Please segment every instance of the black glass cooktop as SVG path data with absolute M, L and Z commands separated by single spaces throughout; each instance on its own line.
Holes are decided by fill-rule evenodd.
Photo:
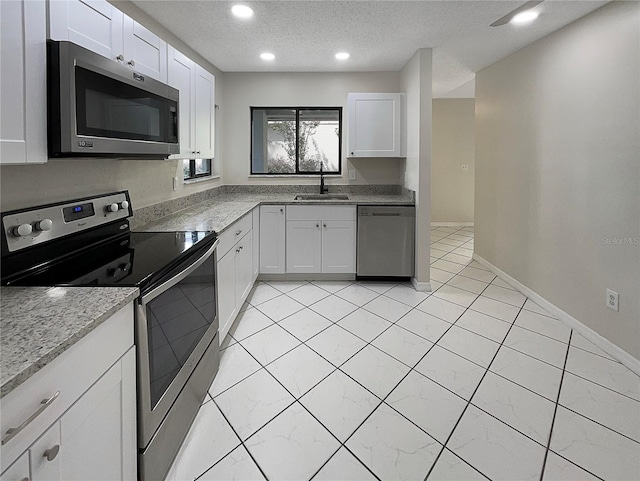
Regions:
M 185 232 L 131 232 L 59 260 L 51 262 L 33 269 L 26 275 L 10 281 L 8 285 L 25 286 L 132 286 L 143 288 L 158 278 L 172 274 L 172 270 L 180 271 L 179 264 L 191 256 L 198 257 L 215 242 L 216 236 L 214 231 L 187 231 Z

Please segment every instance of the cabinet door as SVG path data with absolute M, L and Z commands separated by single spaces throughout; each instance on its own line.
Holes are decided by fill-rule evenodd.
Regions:
M 63 40 L 70 41 L 108 58 L 116 60 L 118 56 L 123 54 L 123 13 L 105 0 L 49 0 L 50 38 L 54 40 Z
M 220 343 L 222 343 L 234 320 L 238 311 L 236 304 L 236 286 L 235 265 L 236 255 L 235 248 L 233 248 L 217 261 L 217 286 L 218 304 Z
M 60 464 L 61 479 L 66 481 L 99 480 L 134 480 L 136 476 L 136 432 L 135 411 L 136 407 L 135 374 L 135 351 L 133 347 L 123 358 L 108 370 L 60 419 L 61 439 Z
M 265 274 L 280 274 L 285 272 L 285 208 L 281 205 L 274 206 L 260 206 L 260 240 L 259 244 L 260 250 L 259 256 L 260 266 L 260 273 Z
M 174 158 L 190 158 L 192 151 L 196 151 L 194 142 L 195 134 L 193 122 L 195 95 L 194 89 L 195 73 L 195 65 L 193 61 L 171 46 L 168 46 L 168 84 L 173 87 L 179 90 L 179 135 L 180 153 L 171 157 Z
M 236 255 L 236 305 L 238 312 L 247 297 L 253 285 L 253 265 L 252 232 L 249 232 L 238 242 L 235 249 Z
M 66 478 L 61 478 L 61 456 L 64 448 L 61 445 L 61 431 L 60 422 L 57 420 L 29 449 L 31 481 L 53 481 L 62 480 L 66 481 Z
M 321 221 L 298 221 L 287 221 L 286 234 L 286 273 L 317 273 L 321 272 L 321 258 L 322 254 L 321 239 Z
M 167 43 L 137 22 L 123 14 L 123 38 L 125 62 L 135 71 L 148 76 L 165 83 L 167 82 Z
M 355 222 L 351 221 L 323 221 L 322 226 L 322 273 L 355 273 L 355 257 L 356 235 Z
M 260 227 L 260 211 L 259 207 L 255 207 L 252 212 L 252 268 L 253 270 L 252 281 L 255 282 L 259 273 L 260 268 L 259 251 Z
M 404 137 L 402 115 L 403 115 L 402 94 L 385 93 L 381 94 L 365 94 L 348 94 L 348 153 L 350 157 L 399 157 L 404 156 Z
M 30 479 L 29 462 L 29 454 L 26 450 L 15 462 L 0 475 L 0 481 L 25 481 Z
M 44 0 L 23 0 L 21 1 L 0 1 L 0 29 L 1 33 L 0 78 L 0 163 L 6 164 L 43 163 L 47 161 L 46 131 L 46 116 L 42 107 L 46 105 L 46 5 Z
M 214 158 L 214 134 L 215 112 L 215 102 L 214 98 L 215 86 L 215 77 L 203 68 L 196 64 L 195 72 L 195 152 L 193 155 L 197 158 Z

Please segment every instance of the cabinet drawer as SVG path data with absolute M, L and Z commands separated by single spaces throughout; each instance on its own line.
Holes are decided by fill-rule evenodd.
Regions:
M 217 258 L 220 259 L 248 232 L 252 229 L 253 218 L 251 212 L 250 212 L 235 222 L 222 232 L 219 236 L 220 241 L 217 250 Z
M 130 303 L 16 388 L 0 400 L 0 421 L 1 437 L 5 436 L 8 429 L 19 426 L 42 406 L 41 401 L 50 398 L 59 392 L 58 397 L 14 437 L 1 447 L 0 473 L 20 455 L 92 385 L 104 373 L 133 346 L 133 303 Z
M 311 205 L 303 206 L 297 205 L 287 206 L 286 221 L 295 220 L 356 220 L 356 206 L 352 205 L 337 206 Z

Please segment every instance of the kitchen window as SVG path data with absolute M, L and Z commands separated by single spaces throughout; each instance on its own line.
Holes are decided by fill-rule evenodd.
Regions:
M 183 179 L 186 180 L 195 179 L 203 177 L 208 177 L 212 176 L 212 159 L 183 159 Z
M 312 175 L 320 173 L 321 167 L 324 173 L 341 174 L 342 107 L 251 107 L 251 175 Z

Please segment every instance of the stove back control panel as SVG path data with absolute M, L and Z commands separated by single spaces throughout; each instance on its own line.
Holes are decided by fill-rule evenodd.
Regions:
M 3 214 L 2 221 L 2 227 L 6 237 L 8 252 L 14 252 L 29 247 L 80 232 L 118 220 L 125 219 L 133 215 L 128 192 L 124 191 L 104 195 L 16 211 Z

